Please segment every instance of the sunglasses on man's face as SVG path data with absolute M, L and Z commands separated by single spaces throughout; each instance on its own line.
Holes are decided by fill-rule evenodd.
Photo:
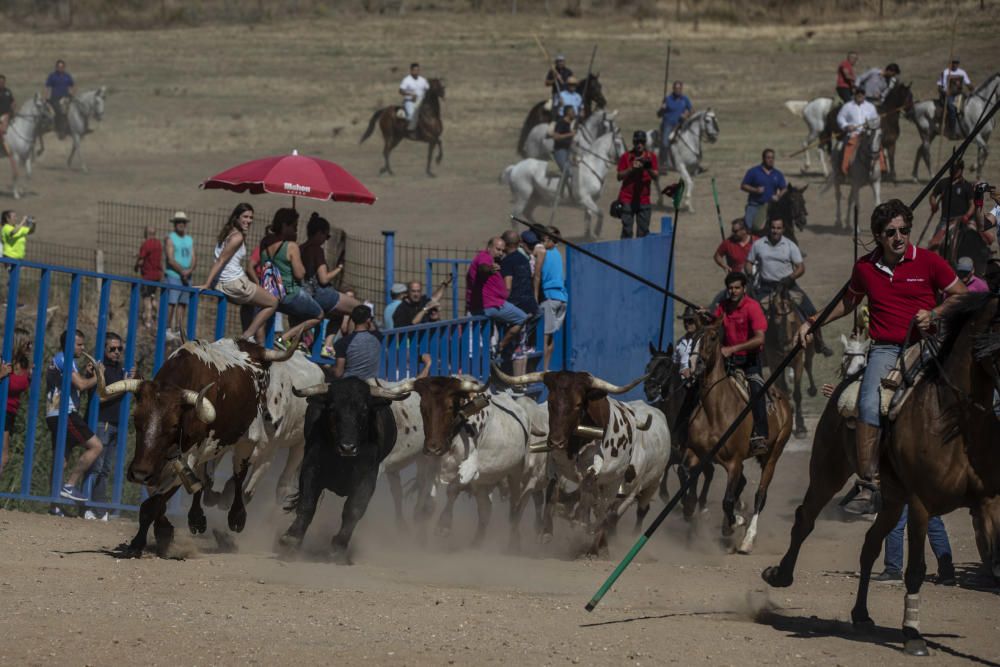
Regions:
M 902 236 L 909 236 L 910 232 L 910 227 L 902 227 L 900 228 L 888 228 L 884 230 L 884 235 L 888 238 L 895 238 L 898 234 Z
M 122 351 L 122 347 L 120 346 L 109 346 L 107 349 L 108 352 L 120 352 Z

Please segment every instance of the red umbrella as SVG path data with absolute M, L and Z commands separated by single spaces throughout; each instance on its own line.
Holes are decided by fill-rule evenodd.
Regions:
M 298 155 L 296 150 L 290 155 L 282 155 L 258 159 L 235 166 L 216 175 L 201 183 L 201 187 L 207 189 L 223 189 L 238 192 L 286 194 L 295 197 L 300 196 L 323 200 L 373 204 L 376 198 L 361 182 L 337 164 L 320 158 Z

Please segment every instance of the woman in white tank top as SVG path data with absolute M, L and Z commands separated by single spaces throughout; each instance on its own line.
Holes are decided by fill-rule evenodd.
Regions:
M 254 305 L 260 308 L 250 324 L 242 334 L 244 338 L 256 338 L 258 343 L 263 343 L 263 336 L 256 337 L 257 332 L 276 311 L 278 304 L 277 298 L 259 286 L 245 267 L 246 251 L 245 238 L 253 221 L 254 211 L 249 203 L 241 203 L 236 206 L 218 235 L 217 244 L 214 252 L 215 261 L 208 274 L 205 284 L 198 286 L 198 289 L 211 289 L 217 278 L 218 284 L 214 287 L 227 296 L 228 301 L 241 305 Z

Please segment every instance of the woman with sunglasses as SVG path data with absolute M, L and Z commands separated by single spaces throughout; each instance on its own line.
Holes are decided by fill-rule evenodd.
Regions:
M 855 431 L 858 474 L 863 491 L 852 505 L 855 513 L 871 513 L 876 481 L 880 416 L 879 393 L 881 381 L 895 366 L 898 357 L 904 347 L 931 331 L 944 306 L 939 303 L 939 293 L 948 296 L 965 293 L 967 289 L 946 260 L 931 251 L 917 247 L 910 242 L 913 215 L 911 210 L 897 198 L 876 206 L 871 217 L 871 230 L 876 248 L 855 263 L 848 289 L 827 318 L 824 325 L 851 313 L 867 297 L 870 315 L 869 331 L 872 341 L 858 399 L 858 417 Z M 808 328 L 815 319 L 814 315 L 798 332 L 798 340 L 806 345 Z

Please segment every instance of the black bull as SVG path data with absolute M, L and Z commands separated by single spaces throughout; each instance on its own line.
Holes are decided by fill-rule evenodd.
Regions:
M 390 407 L 391 399 L 384 397 L 382 390 L 356 378 L 346 378 L 294 392 L 298 395 L 309 396 L 304 428 L 305 451 L 300 473 L 299 491 L 286 510 L 295 512 L 296 518 L 278 542 L 282 550 L 290 554 L 298 549 L 313 518 L 324 489 L 346 498 L 342 513 L 342 524 L 331 545 L 333 560 L 349 564 L 348 545 L 355 528 L 363 516 L 375 489 L 379 465 L 395 446 L 397 434 L 396 426 Z M 403 400 L 409 394 L 403 394 L 393 400 Z

